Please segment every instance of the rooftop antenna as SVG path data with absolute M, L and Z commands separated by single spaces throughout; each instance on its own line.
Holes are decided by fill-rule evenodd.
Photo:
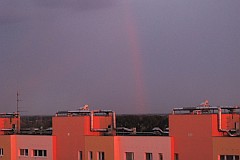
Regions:
M 16 109 L 17 115 L 17 134 L 20 130 L 20 125 L 19 116 L 20 118 L 19 111 L 20 113 L 19 108 L 19 102 L 23 100 L 19 99 L 20 93 L 19 95 L 19 91 L 17 91 L 17 101 L 16 99 L 17 104 L 16 108 L 17 110 Z
M 17 103 L 17 107 L 16 105 L 17 109 L 16 107 L 17 111 L 18 116 L 19 114 L 19 102 L 23 100 L 21 100 L 19 99 L 20 93 L 19 95 L 19 91 L 17 91 L 17 101 L 16 99 Z

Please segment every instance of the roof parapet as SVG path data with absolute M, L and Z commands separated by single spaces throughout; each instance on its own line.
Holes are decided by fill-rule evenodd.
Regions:
M 0 113 L 0 118 L 18 118 L 19 116 L 19 114 L 17 113 Z
M 220 108 L 224 110 L 226 110 L 230 113 L 232 113 L 236 112 L 237 109 L 240 109 L 240 106 L 221 106 L 211 107 L 213 106 L 207 107 L 198 106 L 196 107 L 189 107 L 175 108 L 172 110 L 172 114 L 199 114 L 206 113 L 204 114 L 211 113 L 217 113 L 218 109 Z

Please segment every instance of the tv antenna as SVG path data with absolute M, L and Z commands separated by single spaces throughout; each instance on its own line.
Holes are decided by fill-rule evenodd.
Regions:
M 20 115 L 19 106 L 19 102 L 23 100 L 19 99 L 20 93 L 19 95 L 19 91 L 18 90 L 16 95 L 17 97 L 16 103 L 17 102 L 16 106 L 17 112 L 16 110 L 17 114 L 17 128 L 16 133 L 19 133 L 20 131 L 20 123 L 19 119 Z
M 20 93 L 19 95 L 19 91 L 17 91 L 17 101 L 16 99 L 17 103 L 17 107 L 16 105 L 17 113 L 19 116 L 19 102 L 23 100 L 21 100 L 19 99 Z

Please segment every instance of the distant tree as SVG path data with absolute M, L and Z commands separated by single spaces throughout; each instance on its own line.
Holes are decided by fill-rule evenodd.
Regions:
M 151 130 L 155 127 L 158 127 L 164 130 L 164 129 L 168 127 L 168 116 L 166 115 L 117 115 L 116 119 L 117 125 L 117 127 L 136 128 L 138 132 L 142 132 L 153 131 Z M 52 127 L 52 116 L 22 116 L 21 119 L 21 128 L 41 128 L 46 129 Z
M 152 130 L 154 127 L 158 127 L 164 130 L 164 129 L 168 127 L 168 116 L 166 115 L 118 115 L 117 118 L 117 127 L 121 127 L 132 128 L 136 127 L 137 131 L 141 132 L 152 131 Z

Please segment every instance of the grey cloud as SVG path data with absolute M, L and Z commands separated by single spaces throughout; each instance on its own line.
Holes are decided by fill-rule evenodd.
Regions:
M 0 16 L 0 25 L 5 25 L 19 23 L 25 20 L 24 19 L 23 17 L 11 16 Z
M 28 19 L 32 14 L 32 10 L 36 10 L 33 7 L 33 3 L 27 0 L 25 1 L 21 1 L 13 0 L 11 1 L 0 1 L 0 25 L 8 24 L 12 24 L 22 22 Z
M 43 7 L 58 8 L 69 8 L 79 10 L 93 10 L 98 9 L 111 7 L 115 2 L 111 0 L 40 0 L 36 1 L 36 4 Z
M 11 0 L 13 1 L 0 1 L 0 25 L 2 25 L 18 23 L 31 19 L 36 19 L 39 17 L 43 16 L 47 18 L 47 17 L 51 17 L 54 13 L 54 12 L 58 13 L 61 9 L 69 9 L 75 11 L 80 11 L 95 10 L 107 8 L 112 7 L 115 3 L 115 1 L 109 0 L 56 0 L 38 0 L 34 1 L 26 0 L 21 1 L 15 0 Z M 53 9 L 53 11 L 49 11 L 49 9 Z
M 239 72 L 240 65 L 239 61 L 240 57 L 239 50 L 240 30 L 239 11 L 240 1 L 236 0 L 229 1 L 223 0 L 183 0 L 179 1 L 175 0 L 78 0 L 0 0 L 0 99 L 1 103 L 0 112 L 14 111 L 16 90 L 20 88 L 21 96 L 23 100 L 21 107 L 30 112 L 26 114 L 48 114 L 53 113 L 65 106 L 73 106 L 64 109 L 75 109 L 74 106 L 80 106 L 87 103 L 92 107 L 104 106 L 102 109 L 111 109 L 121 113 L 140 113 L 140 108 L 145 105 L 145 112 L 154 113 L 169 112 L 173 106 L 196 105 L 207 97 L 212 105 L 228 105 L 240 103 L 239 98 L 240 79 Z M 147 100 L 143 104 L 138 96 L 136 83 L 140 78 L 145 92 L 141 95 Z

